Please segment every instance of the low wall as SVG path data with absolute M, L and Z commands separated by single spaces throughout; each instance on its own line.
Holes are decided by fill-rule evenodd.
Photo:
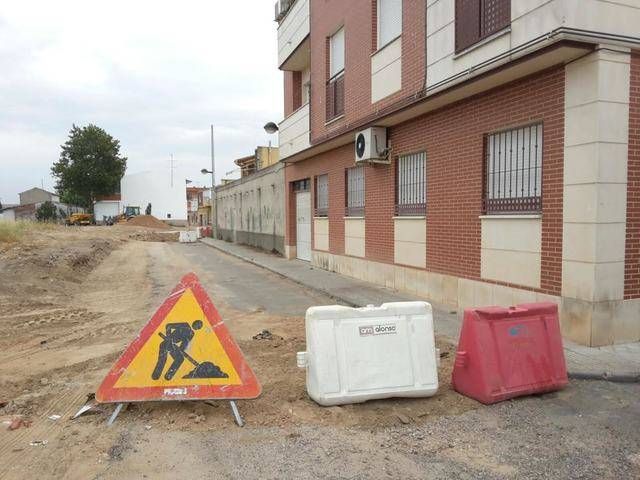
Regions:
M 284 255 L 285 251 L 284 242 L 284 224 L 285 214 L 284 191 L 284 164 L 278 163 L 225 185 L 216 187 L 217 217 L 217 237 L 226 241 L 249 245 L 269 251 L 276 251 Z

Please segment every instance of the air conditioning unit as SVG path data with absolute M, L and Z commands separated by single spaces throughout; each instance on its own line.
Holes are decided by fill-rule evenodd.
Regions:
M 386 128 L 382 127 L 371 127 L 367 129 L 359 132 L 355 135 L 355 160 L 356 164 L 374 163 L 381 164 L 389 164 L 390 162 L 388 154 Z

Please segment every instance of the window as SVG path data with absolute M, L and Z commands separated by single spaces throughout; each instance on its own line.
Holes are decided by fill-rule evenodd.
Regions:
M 293 191 L 296 192 L 301 192 L 308 191 L 310 186 L 310 181 L 307 177 L 307 179 L 298 180 L 293 182 L 292 187 L 293 185 Z
M 382 48 L 392 41 L 399 37 L 402 32 L 402 0 L 377 0 L 377 37 L 378 49 Z
M 455 51 L 459 52 L 492 35 L 509 26 L 511 19 L 511 0 L 456 0 L 455 23 Z
M 344 114 L 344 79 L 345 57 L 345 41 L 344 28 L 342 28 L 328 39 L 329 73 L 329 78 L 327 82 L 326 95 L 326 121 L 330 121 Z
M 328 216 L 329 205 L 328 194 L 328 175 L 324 174 L 316 177 L 315 200 L 316 216 L 324 217 Z
M 330 78 L 332 78 L 343 72 L 345 65 L 345 41 L 344 28 L 340 28 L 334 35 L 330 37 Z
M 486 171 L 486 182 L 484 192 L 484 209 L 487 214 L 532 213 L 540 213 L 542 205 L 543 124 L 537 124 L 488 135 L 485 137 Z
M 423 152 L 413 154 L 400 156 L 397 161 L 396 180 L 396 214 L 400 216 L 409 215 L 424 215 L 426 208 L 426 154 Z
M 345 216 L 364 216 L 365 200 L 365 174 L 363 166 L 346 169 L 345 183 L 346 181 L 346 207 Z

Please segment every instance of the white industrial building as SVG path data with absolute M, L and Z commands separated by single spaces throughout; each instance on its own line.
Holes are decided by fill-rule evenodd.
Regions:
M 157 218 L 171 224 L 182 225 L 187 223 L 186 177 L 175 174 L 171 175 L 165 171 L 146 171 L 138 173 L 125 175 L 121 181 L 121 209 L 131 206 L 140 207 L 140 212 L 144 213 L 147 205 L 151 203 L 151 214 Z

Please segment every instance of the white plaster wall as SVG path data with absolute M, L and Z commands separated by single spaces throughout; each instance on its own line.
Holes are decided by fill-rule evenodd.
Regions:
M 356 257 L 365 257 L 365 218 L 353 218 L 345 217 L 345 254 Z
M 0 214 L 0 218 L 4 221 L 9 221 L 14 222 L 15 220 L 15 211 L 12 209 L 7 209 Z
M 314 250 L 329 251 L 329 222 L 328 218 L 324 217 L 314 217 L 314 242 L 313 246 Z
M 470 71 L 477 65 L 556 29 L 562 27 L 572 28 L 639 37 L 640 13 L 640 1 L 630 0 L 511 0 L 511 26 L 509 31 L 488 41 L 481 42 L 456 55 L 455 50 L 455 0 L 428 0 L 427 7 L 427 84 L 429 88 L 462 72 L 470 72 L 459 80 L 465 80 L 481 71 Z M 504 62 L 512 60 L 506 56 Z
M 481 278 L 536 288 L 540 288 L 541 260 L 541 241 L 542 221 L 540 216 L 497 216 L 481 216 Z
M 152 203 L 152 215 L 161 220 L 168 220 L 187 221 L 186 177 L 174 174 L 172 188 L 170 172 L 166 171 L 151 171 L 125 175 L 121 181 L 121 206 L 139 206 L 142 214 L 148 203 Z
M 94 217 L 97 222 L 102 222 L 105 217 L 112 217 L 117 216 L 120 212 L 120 201 L 99 201 L 94 204 Z M 141 211 L 145 208 L 141 206 Z M 143 213 L 143 211 L 140 212 Z
M 310 147 L 310 140 L 309 133 L 310 129 L 309 108 L 309 104 L 307 103 L 293 113 L 279 124 L 279 148 L 280 158 L 284 159 Z
M 277 33 L 278 39 L 278 65 L 282 65 L 284 62 L 306 37 L 310 31 L 309 0 L 297 0 L 291 8 L 284 19 L 280 22 Z
M 396 217 L 394 220 L 394 263 L 421 268 L 426 268 L 426 219 L 422 218 L 406 217 Z
M 402 38 L 399 37 L 371 56 L 371 101 L 374 103 L 400 90 L 402 86 L 402 65 L 401 61 L 402 51 Z
M 284 237 L 285 199 L 284 190 L 285 186 L 284 177 L 284 167 L 283 163 L 278 163 L 224 186 L 218 186 L 216 190 L 218 225 L 221 229 L 270 235 Z

